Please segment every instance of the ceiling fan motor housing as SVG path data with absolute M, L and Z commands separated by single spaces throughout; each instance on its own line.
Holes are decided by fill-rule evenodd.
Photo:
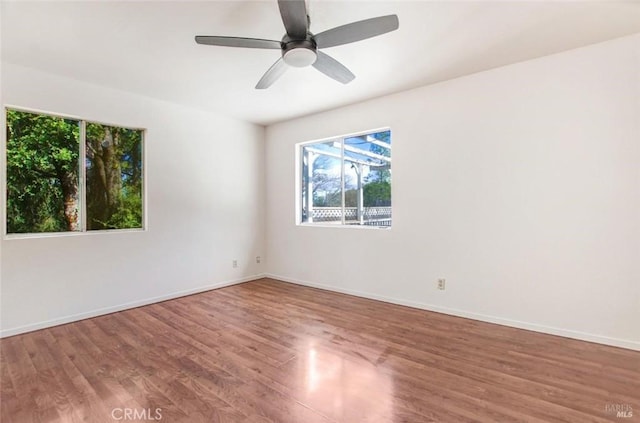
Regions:
M 284 36 L 282 43 L 282 56 L 284 61 L 289 65 L 295 67 L 305 67 L 314 64 L 317 59 L 317 46 L 311 36 L 304 40 L 291 40 L 288 36 Z

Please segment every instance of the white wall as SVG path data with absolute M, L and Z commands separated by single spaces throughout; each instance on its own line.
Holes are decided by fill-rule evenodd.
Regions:
M 1 332 L 4 336 L 234 282 L 251 279 L 262 272 L 260 265 L 255 264 L 255 255 L 264 255 L 264 128 L 254 125 L 123 92 L 84 83 L 9 64 L 3 62 L 1 88 L 4 104 L 78 116 L 85 119 L 147 129 L 146 149 L 148 232 L 107 233 L 22 239 L 5 239 L 1 241 Z M 232 259 L 239 259 L 239 268 L 232 269 Z
M 640 34 L 497 69 L 267 127 L 267 226 L 268 273 L 282 279 L 504 324 L 632 348 L 640 350 Z M 295 143 L 390 125 L 393 143 L 393 226 L 392 230 L 298 227 L 294 223 Z M 447 290 L 436 291 L 436 278 L 447 278 Z

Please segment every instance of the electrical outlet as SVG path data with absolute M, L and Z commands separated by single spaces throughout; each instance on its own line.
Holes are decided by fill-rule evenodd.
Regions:
M 439 278 L 437 282 L 437 288 L 440 290 L 445 290 L 445 288 L 446 280 L 443 278 Z
M 237 268 L 238 266 L 238 262 L 237 260 L 233 260 L 232 262 L 232 266 L 233 268 Z
M 256 256 L 256 263 L 259 264 L 261 263 L 261 256 Z

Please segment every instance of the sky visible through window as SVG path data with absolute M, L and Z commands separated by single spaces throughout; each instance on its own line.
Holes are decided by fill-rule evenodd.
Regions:
M 391 132 L 387 130 L 378 132 L 333 139 L 302 145 L 302 188 L 301 192 L 302 208 L 302 222 L 326 222 L 363 225 L 383 222 L 390 224 L 391 202 Z

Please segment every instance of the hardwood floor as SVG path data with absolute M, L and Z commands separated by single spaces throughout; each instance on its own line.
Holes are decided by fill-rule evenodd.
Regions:
M 569 422 L 640 421 L 640 352 L 636 352 L 413 309 L 265 279 L 12 337 L 1 340 L 1 422 L 104 422 L 125 421 L 269 423 Z M 632 418 L 616 417 L 616 411 L 632 412 Z

